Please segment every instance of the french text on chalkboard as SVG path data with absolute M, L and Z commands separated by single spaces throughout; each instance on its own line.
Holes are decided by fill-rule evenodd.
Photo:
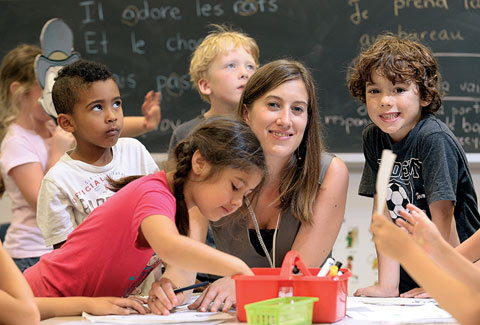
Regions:
M 191 53 L 209 31 L 208 24 L 221 23 L 232 25 L 255 38 L 260 48 L 260 62 L 264 63 L 274 59 L 287 57 L 302 61 L 311 69 L 317 85 L 318 100 L 324 136 L 328 149 L 334 152 L 362 152 L 361 130 L 370 122 L 365 106 L 351 98 L 345 86 L 346 70 L 360 49 L 372 43 L 378 34 L 389 31 L 404 36 L 414 37 L 431 47 L 438 61 L 443 78 L 442 87 L 446 94 L 438 116 L 454 133 L 467 152 L 480 152 L 480 6 L 480 0 L 387 0 L 381 1 L 359 0 L 183 0 L 81 0 L 77 1 L 35 0 L 14 1 L 0 0 L 2 30 L 14 30 L 18 33 L 3 33 L 0 57 L 20 42 L 37 43 L 43 23 L 54 17 L 62 18 L 74 31 L 74 49 L 85 58 L 104 62 L 110 67 L 119 86 L 123 98 L 125 115 L 139 115 L 144 95 L 151 89 L 162 92 L 162 120 L 157 131 L 139 137 L 151 152 L 166 152 L 173 129 L 208 109 L 208 103 L 203 102 L 191 83 L 188 72 Z

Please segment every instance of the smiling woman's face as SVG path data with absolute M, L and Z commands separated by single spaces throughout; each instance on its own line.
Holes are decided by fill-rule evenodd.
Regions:
M 255 101 L 250 109 L 244 111 L 243 117 L 257 137 L 261 144 L 266 156 L 290 157 L 299 146 L 303 138 L 308 119 L 308 104 L 309 100 L 307 91 L 304 82 L 300 80 L 290 80 L 271 90 Z

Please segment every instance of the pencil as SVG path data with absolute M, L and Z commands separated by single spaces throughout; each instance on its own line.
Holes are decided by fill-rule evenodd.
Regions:
M 180 288 L 174 289 L 174 292 L 175 294 L 178 293 L 188 290 L 200 287 L 206 286 L 210 283 L 207 281 L 203 281 L 205 282 L 198 283 L 188 286 Z

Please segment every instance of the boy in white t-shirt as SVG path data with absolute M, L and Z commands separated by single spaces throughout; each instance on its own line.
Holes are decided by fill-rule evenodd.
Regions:
M 132 175 L 146 175 L 157 171 L 158 167 L 146 149 L 138 140 L 131 138 L 119 138 L 123 125 L 122 100 L 120 96 L 119 89 L 107 67 L 103 64 L 84 60 L 80 60 L 65 67 L 60 71 L 53 88 L 52 95 L 55 108 L 58 114 L 58 123 L 61 128 L 74 135 L 76 142 L 75 148 L 65 153 L 57 163 L 48 172 L 43 179 L 38 198 L 37 211 L 37 221 L 47 246 L 61 247 L 66 240 L 69 233 L 87 217 L 93 209 L 105 202 L 114 193 L 106 186 L 108 177 L 115 179 Z

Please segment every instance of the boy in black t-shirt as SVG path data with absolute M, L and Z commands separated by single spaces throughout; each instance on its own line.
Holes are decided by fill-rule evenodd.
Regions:
M 444 238 L 454 247 L 472 235 L 480 226 L 480 220 L 475 192 L 465 153 L 454 135 L 447 126 L 433 115 L 437 112 L 441 105 L 438 66 L 429 48 L 417 42 L 387 34 L 379 37 L 372 45 L 358 56 L 348 78 L 348 87 L 351 94 L 367 106 L 369 116 L 373 123 L 365 127 L 363 134 L 363 144 L 365 159 L 365 164 L 358 194 L 376 198 L 375 185 L 382 149 L 391 149 L 397 156 L 390 180 L 387 196 L 387 214 L 394 220 L 400 215 L 399 211 L 406 208 L 406 204 L 411 203 L 425 211 L 435 224 Z M 378 253 L 379 267 L 379 284 L 357 290 L 356 295 L 389 297 L 405 293 L 401 296 L 412 296 L 419 292 L 417 285 L 399 265 L 396 261 Z

